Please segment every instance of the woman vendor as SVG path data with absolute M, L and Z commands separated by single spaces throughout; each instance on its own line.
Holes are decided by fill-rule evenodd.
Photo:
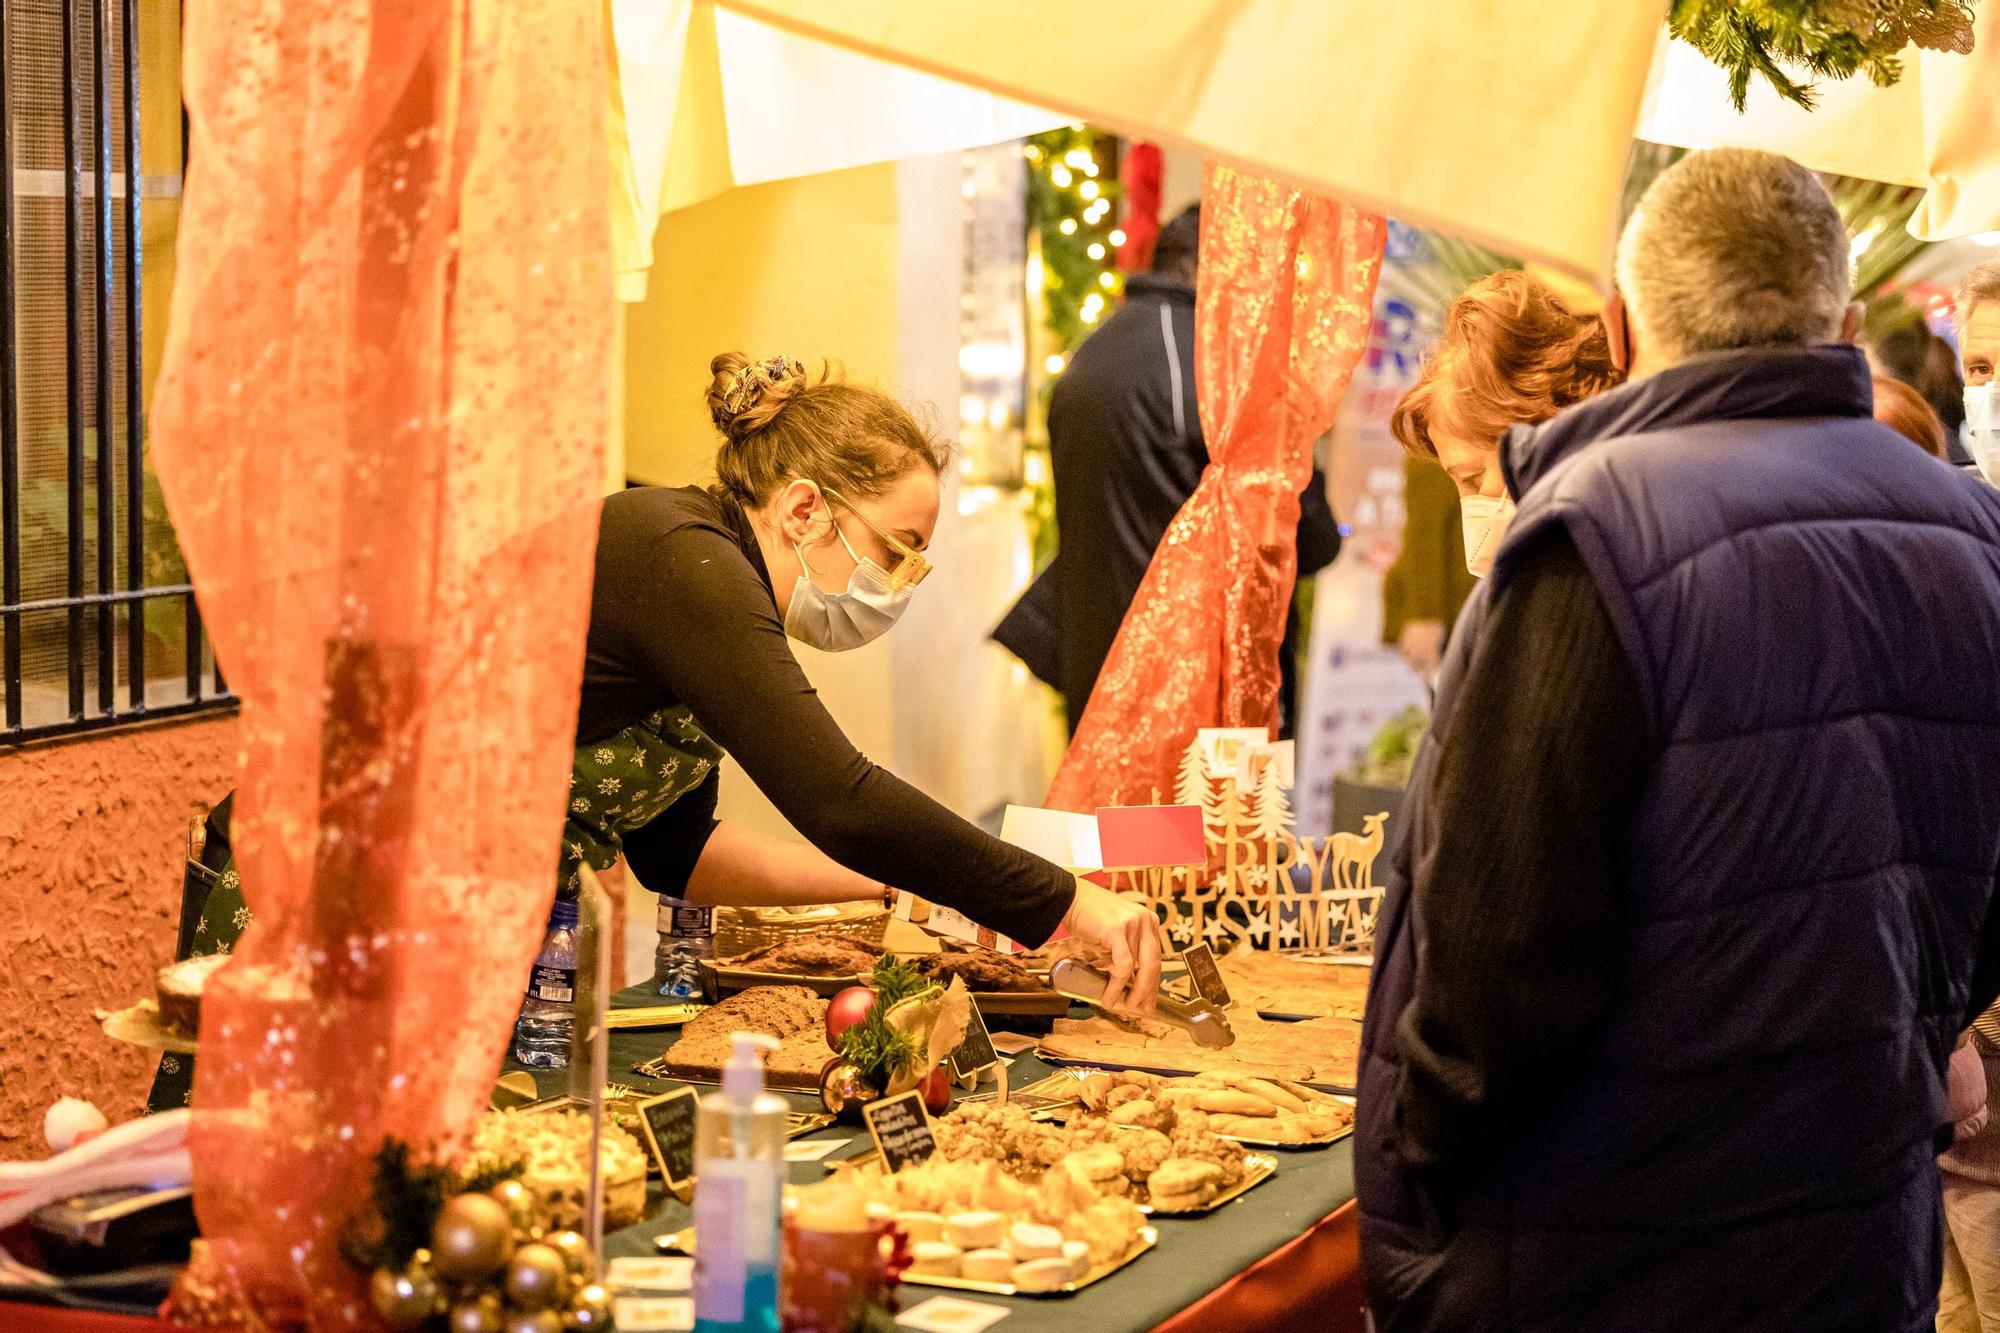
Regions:
M 922 553 L 938 519 L 945 452 L 891 396 L 826 377 L 812 382 L 798 362 L 785 357 L 754 363 L 733 352 L 713 359 L 707 406 L 723 437 L 711 488 L 633 488 L 608 497 L 602 512 L 559 890 L 573 893 L 581 864 L 603 870 L 621 856 L 645 888 L 699 905 L 798 905 L 885 897 L 889 885 L 957 909 L 983 925 L 1033 944 L 1062 927 L 1111 951 L 1113 973 L 1105 1002 L 1150 1009 L 1159 974 L 1159 941 L 1152 911 L 986 834 L 859 754 L 824 707 L 790 650 L 789 638 L 828 652 L 858 648 L 891 628 L 930 567 Z M 728 752 L 811 846 L 775 838 L 714 818 L 721 757 Z M 209 893 L 190 951 L 202 955 L 229 949 L 249 919 L 233 870 Z M 181 1104 L 187 1062 L 168 1059 L 154 1093 L 154 1106 Z M 228 831 L 211 828 L 211 864 Z

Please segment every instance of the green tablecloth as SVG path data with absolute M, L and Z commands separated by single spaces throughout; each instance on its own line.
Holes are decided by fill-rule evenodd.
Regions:
M 1195 1219 L 1158 1218 L 1159 1245 L 1112 1276 L 1070 1297 L 1030 1299 L 967 1295 L 967 1299 L 1004 1304 L 1014 1312 L 999 1328 L 1005 1333 L 1086 1328 L 1111 1332 L 1149 1329 L 1176 1314 L 1306 1231 L 1354 1196 L 1351 1144 L 1344 1140 L 1329 1149 L 1277 1154 L 1278 1170 L 1271 1179 L 1217 1212 Z M 632 1066 L 660 1054 L 676 1037 L 674 1030 L 614 1031 L 610 1045 L 610 1078 L 653 1093 L 680 1085 L 632 1074 Z M 689 1225 L 690 1211 L 655 1185 L 651 1200 L 656 1210 L 645 1222 L 607 1236 L 606 1256 L 659 1254 L 654 1238 Z M 1045 1076 L 1051 1069 L 1030 1053 L 1015 1058 L 1009 1080 L 1017 1088 Z M 662 1002 L 644 985 L 617 993 L 613 1007 L 637 1007 Z M 567 1071 L 533 1071 L 545 1095 L 567 1090 Z M 866 1147 L 866 1131 L 837 1125 L 811 1136 L 815 1139 L 859 1139 L 855 1149 Z M 821 1162 L 792 1165 L 793 1184 L 807 1184 L 826 1178 Z M 902 1291 L 906 1309 L 937 1290 L 907 1284 Z M 799 1110 L 818 1109 L 815 1099 L 793 1097 Z

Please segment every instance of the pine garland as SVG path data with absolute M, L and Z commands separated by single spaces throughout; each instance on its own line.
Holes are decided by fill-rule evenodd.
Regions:
M 1912 42 L 1931 50 L 1970 51 L 1973 0 L 1673 0 L 1668 17 L 1669 32 L 1696 48 L 1728 73 L 1731 98 L 1738 112 L 1744 110 L 1751 81 L 1756 76 L 1770 83 L 1780 96 L 1810 110 L 1815 106 L 1814 79 L 1844 80 L 1864 71 L 1881 88 L 1895 84 L 1904 73 L 1900 53 Z
M 352 1224 L 342 1240 L 342 1251 L 349 1261 L 364 1272 L 383 1267 L 400 1269 L 408 1265 L 416 1251 L 429 1245 L 432 1229 L 446 1200 L 460 1193 L 483 1192 L 522 1173 L 522 1162 L 479 1162 L 469 1179 L 447 1166 L 433 1163 L 412 1163 L 409 1145 L 391 1137 L 376 1154 L 372 1190 L 372 1207 Z
M 916 1065 L 920 1056 L 915 1036 L 887 1025 L 886 1015 L 897 1003 L 931 989 L 934 984 L 890 952 L 881 957 L 870 980 L 876 998 L 865 1019 L 844 1030 L 840 1038 L 841 1057 L 869 1080 L 884 1086 Z

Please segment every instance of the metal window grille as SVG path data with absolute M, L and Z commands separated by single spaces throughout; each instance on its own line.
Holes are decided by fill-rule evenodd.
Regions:
M 141 196 L 178 199 L 180 175 L 146 176 L 141 172 L 140 58 L 156 56 L 138 22 L 138 0 L 0 0 L 0 210 L 0 684 L 5 684 L 0 746 L 233 703 L 204 640 L 191 587 L 145 455 Z M 175 115 L 163 123 L 178 135 L 184 123 Z

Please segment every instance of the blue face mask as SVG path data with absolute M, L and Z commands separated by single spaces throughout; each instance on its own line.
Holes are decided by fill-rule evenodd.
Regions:
M 857 563 L 845 591 L 837 593 L 824 592 L 802 571 L 791 595 L 784 621 L 788 636 L 822 651 L 837 652 L 861 647 L 887 631 L 907 607 L 914 589 L 914 583 L 894 588 L 887 572 L 873 560 L 856 554 L 835 522 L 832 533 Z M 802 546 L 793 543 L 803 570 L 808 568 Z

